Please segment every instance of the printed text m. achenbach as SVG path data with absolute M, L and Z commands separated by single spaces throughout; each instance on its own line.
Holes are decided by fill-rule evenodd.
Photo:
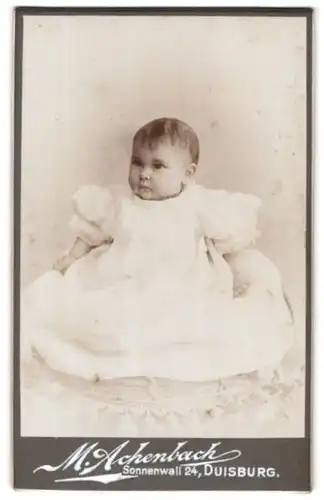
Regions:
M 207 450 L 197 450 L 188 449 L 186 440 L 177 443 L 176 447 L 169 451 L 163 452 L 159 452 L 147 451 L 150 446 L 150 441 L 141 442 L 135 452 L 125 452 L 130 442 L 128 439 L 112 450 L 107 450 L 100 447 L 98 442 L 92 443 L 85 443 L 66 457 L 60 463 L 53 465 L 47 464 L 41 465 L 34 470 L 34 474 L 41 469 L 50 472 L 72 470 L 80 476 L 85 476 L 101 469 L 106 472 L 110 471 L 117 466 L 121 467 L 128 465 L 167 464 L 194 466 L 202 466 L 206 464 L 212 464 L 223 463 L 233 461 L 241 456 L 241 451 L 236 449 L 227 450 L 221 451 L 222 443 L 220 442 L 212 443 Z

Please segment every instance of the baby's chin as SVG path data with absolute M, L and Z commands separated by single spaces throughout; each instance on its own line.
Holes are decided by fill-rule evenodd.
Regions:
M 143 187 L 139 186 L 139 187 L 132 188 L 133 193 L 138 197 L 144 200 L 151 201 L 161 201 L 176 197 L 181 193 L 181 189 L 179 192 L 172 193 L 174 192 L 168 193 L 170 194 L 165 193 L 161 194 L 148 187 Z

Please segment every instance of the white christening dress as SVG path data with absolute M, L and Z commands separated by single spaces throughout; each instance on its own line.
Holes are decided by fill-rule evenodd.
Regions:
M 189 185 L 179 196 L 161 201 L 145 201 L 122 189 L 105 188 L 89 185 L 79 189 L 74 197 L 75 212 L 70 223 L 76 235 L 95 247 L 92 251 L 71 265 L 65 275 L 53 270 L 46 273 L 25 289 L 22 296 L 21 330 L 23 355 L 34 350 L 54 370 L 92 380 L 144 376 L 186 381 L 208 381 L 254 371 L 279 363 L 292 343 L 289 312 L 283 296 L 280 277 L 274 266 L 257 251 L 247 249 L 255 240 L 257 233 L 257 218 L 260 201 L 256 196 L 207 189 L 197 185 Z M 246 293 L 235 294 L 235 289 L 243 284 L 248 284 Z M 211 243 L 214 251 L 206 251 Z

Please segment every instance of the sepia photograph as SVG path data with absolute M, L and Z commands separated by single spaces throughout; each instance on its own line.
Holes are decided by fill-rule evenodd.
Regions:
M 307 180 L 309 137 L 307 129 L 308 69 L 307 17 L 283 15 L 175 15 L 171 8 L 166 15 L 107 15 L 31 14 L 23 16 L 21 94 L 20 224 L 20 310 L 19 347 L 20 421 L 21 437 L 77 437 L 304 438 L 305 432 L 307 343 L 310 333 L 306 327 L 307 293 Z

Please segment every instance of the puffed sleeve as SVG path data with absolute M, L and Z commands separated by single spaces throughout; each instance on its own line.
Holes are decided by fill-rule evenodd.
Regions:
M 261 204 L 261 200 L 256 196 L 248 194 L 236 193 L 208 189 L 200 187 L 197 191 L 198 210 L 201 226 L 204 236 L 212 239 L 217 250 L 223 254 L 236 252 L 254 243 L 259 234 L 257 227 L 258 221 L 258 214 Z
M 72 198 L 74 209 L 69 225 L 75 235 L 93 246 L 97 246 L 103 243 L 111 241 L 114 235 L 114 228 L 116 212 L 116 201 L 111 193 L 107 188 L 103 188 L 95 185 L 87 185 L 79 188 Z

